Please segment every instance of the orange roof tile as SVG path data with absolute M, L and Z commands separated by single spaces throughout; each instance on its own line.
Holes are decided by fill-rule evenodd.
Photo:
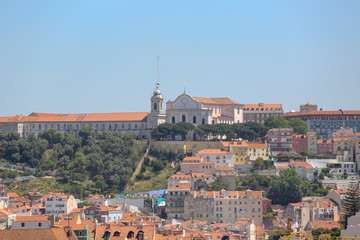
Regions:
M 3 209 L 0 209 L 0 216 L 5 216 L 14 215 L 14 213 L 8 211 Z
M 101 113 L 67 114 L 63 114 L 41 113 L 34 112 L 27 116 L 2 117 L 1 116 L 0 122 L 107 122 L 112 122 L 135 121 L 144 121 L 149 112 L 139 112 L 117 113 Z
M 282 104 L 244 104 L 243 109 L 245 110 L 249 110 L 253 109 L 254 110 L 258 109 L 259 111 L 264 110 L 262 111 L 270 110 L 272 107 L 274 111 L 276 108 L 281 109 L 282 109 Z
M 243 105 L 239 103 L 232 100 L 228 98 L 215 98 L 197 97 L 192 97 L 195 101 L 200 102 L 204 104 L 215 105 Z
M 291 161 L 291 163 L 298 167 L 304 167 L 308 169 L 314 169 L 314 168 L 310 163 L 301 161 Z
M 14 192 L 9 192 L 8 195 L 9 198 L 20 198 L 19 194 L 18 194 Z
M 203 149 L 199 151 L 198 150 L 197 154 L 234 154 L 230 151 L 226 151 L 219 149 Z
M 174 189 L 190 189 L 190 183 L 179 183 L 181 184 L 177 184 L 169 188 L 173 190 Z
M 182 162 L 181 165 L 214 165 L 214 162 Z
M 16 217 L 15 221 L 17 222 L 21 222 L 38 221 L 50 221 L 50 218 L 47 216 L 16 216 Z
M 182 160 L 185 161 L 195 161 L 202 160 L 202 157 L 197 157 L 193 156 L 195 157 L 186 157 Z
M 261 143 L 249 142 L 248 145 L 249 148 L 268 148 L 268 144 L 266 143 Z
M 340 223 L 339 223 L 335 221 L 314 221 L 312 222 L 315 228 L 324 228 L 328 229 L 335 228 L 340 228 Z

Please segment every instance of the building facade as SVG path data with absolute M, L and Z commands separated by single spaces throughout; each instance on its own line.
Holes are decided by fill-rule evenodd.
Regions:
M 331 139 L 334 132 L 341 128 L 347 129 L 351 129 L 355 132 L 360 132 L 360 111 L 349 111 L 345 110 L 331 111 L 319 111 L 312 111 L 296 112 L 292 112 L 286 113 L 281 116 L 288 120 L 292 118 L 299 118 L 306 121 L 309 132 L 316 132 L 319 139 Z
M 259 225 L 262 224 L 263 201 L 263 196 L 261 191 L 253 191 L 249 190 L 245 191 L 207 191 L 201 190 L 199 191 L 191 191 L 185 198 L 185 208 L 184 219 L 187 220 L 191 219 L 211 222 L 230 223 L 234 223 L 240 220 L 247 220 L 254 221 L 255 225 Z
M 150 100 L 151 104 L 151 112 L 110 113 L 98 113 L 76 114 L 62 114 L 42 113 L 34 112 L 27 116 L 19 115 L 8 117 L 0 117 L 0 134 L 6 134 L 13 132 L 20 134 L 21 137 L 26 137 L 33 133 L 36 136 L 44 130 L 53 129 L 63 134 L 63 135 L 72 134 L 77 137 L 82 127 L 88 126 L 92 126 L 93 136 L 96 137 L 99 132 L 107 130 L 112 132 L 129 133 L 135 133 L 139 139 L 144 139 L 149 138 L 149 131 L 160 124 L 165 122 L 166 116 L 163 107 L 163 98 L 159 88 L 159 84 L 157 84 L 152 96 Z
M 244 122 L 253 122 L 264 123 L 266 119 L 267 118 L 271 116 L 278 117 L 280 117 L 284 112 L 282 106 L 282 104 L 268 104 L 261 103 L 257 104 L 245 104 L 243 107 L 243 118 Z
M 232 100 L 228 98 L 213 98 L 197 97 L 193 97 L 185 93 L 179 96 L 173 101 L 168 101 L 166 104 L 166 121 L 169 123 L 186 122 L 194 124 L 196 126 L 200 124 L 209 124 L 226 123 L 230 124 L 243 122 L 243 105 Z

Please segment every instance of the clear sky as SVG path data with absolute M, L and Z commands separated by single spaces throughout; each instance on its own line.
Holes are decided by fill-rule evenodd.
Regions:
M 311 102 L 329 110 L 360 110 L 360 1 L 305 0 L 293 1 L 214 1 L 210 0 L 154 1 L 120 0 L 108 1 L 64 1 L 25 1 L 0 0 L 0 116 L 38 112 L 63 113 L 112 112 L 137 112 L 150 110 L 150 97 L 155 86 L 157 75 L 156 58 L 160 55 L 160 88 L 166 101 L 173 100 L 185 90 L 191 95 L 206 97 L 228 97 L 241 103 L 282 103 L 285 111 L 298 110 L 300 104 Z

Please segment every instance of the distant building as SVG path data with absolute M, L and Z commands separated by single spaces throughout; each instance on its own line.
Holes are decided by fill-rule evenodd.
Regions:
M 73 209 L 77 208 L 77 203 L 75 198 L 71 195 L 67 195 L 59 193 L 54 193 L 46 195 L 42 198 L 44 198 L 45 208 L 46 206 L 45 213 L 47 215 L 54 215 L 56 220 L 60 219 L 62 215 L 65 215 L 70 213 Z
M 189 194 L 190 190 L 190 183 L 182 183 L 174 185 L 167 190 L 166 199 L 166 207 L 165 211 L 168 219 L 184 219 L 184 210 L 185 212 L 184 205 L 184 201 L 185 197 Z
M 19 133 L 21 137 L 26 137 L 33 133 L 36 136 L 44 130 L 53 129 L 65 135 L 72 134 L 77 137 L 82 127 L 87 126 L 92 126 L 93 136 L 97 136 L 99 132 L 107 130 L 112 132 L 129 133 L 135 133 L 139 139 L 144 139 L 149 137 L 149 131 L 158 125 L 165 122 L 166 116 L 163 107 L 163 98 L 159 89 L 158 83 L 151 99 L 151 112 L 110 113 L 95 113 L 73 114 L 62 114 L 42 113 L 34 112 L 27 116 L 19 115 L 7 117 L 0 117 L 0 134 L 7 134 L 11 132 Z
M 205 149 L 198 151 L 196 154 L 197 157 L 202 157 L 205 161 L 209 161 L 214 162 L 216 168 L 217 167 L 233 167 L 234 165 L 233 156 L 233 152 L 229 151 L 225 151 L 220 149 Z
M 293 138 L 294 132 L 292 128 L 274 128 L 269 130 L 266 136 L 268 142 L 270 146 L 270 148 L 274 155 L 280 154 L 283 153 L 292 153 L 293 151 Z
M 166 114 L 167 122 L 169 123 L 186 122 L 194 124 L 196 126 L 202 124 L 209 124 L 226 123 L 230 124 L 243 122 L 243 104 L 238 103 L 228 98 L 217 98 L 195 97 L 189 95 L 184 92 L 183 94 L 179 96 L 173 101 L 168 101 L 166 104 Z
M 360 132 L 360 111 L 358 110 L 351 111 L 347 110 L 329 111 L 323 111 L 322 110 L 318 111 L 291 112 L 285 113 L 281 116 L 288 120 L 294 118 L 299 118 L 306 121 L 308 130 L 316 133 L 319 139 L 331 139 L 334 132 L 342 128 L 347 129 L 351 129 L 355 132 Z
M 318 110 L 318 106 L 313 104 L 307 103 L 308 104 L 300 105 L 300 112 L 316 111 Z
M 89 200 L 88 198 L 88 203 L 89 203 L 96 206 L 103 206 L 105 205 L 104 196 L 105 195 L 90 195 Z
M 243 107 L 243 114 L 244 122 L 253 122 L 264 123 L 266 119 L 267 118 L 271 116 L 278 117 L 280 117 L 284 112 L 282 106 L 282 104 L 268 104 L 261 103 L 257 104 L 245 104 Z
M 46 228 L 50 228 L 50 220 L 49 216 L 16 216 L 15 220 L 12 225 L 12 229 L 33 229 Z
M 234 223 L 240 220 L 247 220 L 254 221 L 255 225 L 259 225 L 262 224 L 263 205 L 263 196 L 261 191 L 253 191 L 249 190 L 245 191 L 202 191 L 191 191 L 185 198 L 185 211 L 184 216 L 185 220 L 193 219 L 203 221 L 223 223 Z

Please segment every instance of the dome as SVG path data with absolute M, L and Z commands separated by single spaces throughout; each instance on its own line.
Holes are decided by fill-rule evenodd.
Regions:
M 160 96 L 161 95 L 161 91 L 159 89 L 159 83 L 156 84 L 156 89 L 153 93 L 154 96 Z
M 161 93 L 159 89 L 156 89 L 153 94 L 156 95 L 161 95 Z

